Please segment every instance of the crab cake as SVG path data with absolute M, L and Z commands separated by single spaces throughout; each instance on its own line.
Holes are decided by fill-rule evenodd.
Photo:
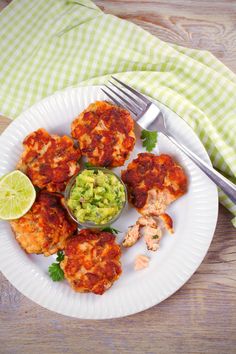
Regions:
M 137 158 L 132 161 L 128 166 L 126 170 L 122 172 L 122 179 L 127 187 L 129 200 L 141 214 L 148 216 L 157 216 L 165 213 L 167 206 L 172 202 L 183 195 L 187 190 L 187 178 L 182 168 L 168 155 L 163 154 L 159 156 L 149 153 L 140 153 Z
M 79 143 L 82 155 L 86 156 L 91 164 L 95 166 L 111 167 L 122 166 L 132 150 L 133 150 L 135 143 L 134 122 L 128 111 L 120 107 L 116 106 L 104 101 L 98 101 L 91 104 L 72 122 L 71 130 L 72 137 L 76 139 Z
M 23 144 L 25 149 L 17 166 L 18 169 L 28 175 L 34 185 L 42 189 L 44 188 L 51 192 L 61 192 L 65 190 L 65 187 L 68 182 L 79 170 L 79 166 L 78 161 L 81 156 L 79 148 L 74 146 L 73 140 L 67 136 L 50 135 L 45 129 L 39 129 L 30 134 L 24 139 Z
M 120 258 L 121 254 L 120 246 L 115 241 L 115 237 L 112 233 L 97 231 L 89 229 L 83 229 L 75 236 L 68 239 L 66 243 L 64 260 L 60 264 L 60 265 L 64 272 L 65 277 L 69 282 L 74 290 L 78 292 L 90 292 L 101 295 L 118 279 L 122 271 L 121 268 Z
M 41 191 L 38 195 L 36 200 L 29 212 L 28 212 L 22 217 L 16 220 L 12 220 L 10 223 L 16 239 L 22 248 L 28 253 L 43 254 L 46 256 L 53 254 L 60 250 L 64 249 L 67 238 L 75 232 L 77 228 L 77 224 L 71 219 L 62 204 L 63 200 L 63 195 L 52 193 L 45 191 Z

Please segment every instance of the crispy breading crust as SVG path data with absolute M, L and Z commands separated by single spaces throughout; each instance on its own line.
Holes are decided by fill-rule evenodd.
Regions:
M 140 153 L 137 158 L 130 163 L 125 171 L 122 171 L 122 179 L 127 187 L 129 200 L 137 209 L 142 215 L 159 215 L 164 213 L 167 205 L 181 196 L 187 191 L 187 178 L 182 168 L 168 155 L 162 154 L 158 156 L 151 153 Z
M 18 163 L 17 168 L 28 175 L 34 185 L 42 189 L 44 188 L 51 192 L 61 192 L 65 190 L 65 187 L 68 182 L 79 170 L 79 166 L 78 161 L 81 155 L 79 148 L 74 146 L 73 140 L 67 136 L 60 137 L 56 135 L 50 135 L 45 129 L 39 129 L 30 134 L 24 139 L 23 144 L 25 149 Z
M 64 259 L 60 264 L 60 265 L 64 272 L 65 277 L 69 282 L 74 290 L 78 292 L 92 292 L 101 295 L 118 279 L 122 271 L 121 268 L 120 258 L 121 254 L 120 246 L 115 241 L 115 236 L 108 232 L 104 232 L 86 229 L 80 231 L 77 235 L 72 237 L 67 240 Z
M 47 191 L 41 191 L 38 195 L 36 200 L 29 212 L 22 217 L 16 220 L 10 222 L 12 229 L 19 244 L 28 253 L 43 254 L 46 256 L 52 255 L 58 251 L 64 249 L 66 240 L 70 236 L 76 231 L 77 225 L 69 216 L 62 204 L 63 196 L 59 194 L 46 192 Z
M 104 101 L 98 101 L 91 104 L 72 122 L 71 130 L 72 137 L 78 140 L 81 150 L 82 155 L 86 156 L 91 164 L 95 166 L 113 167 L 118 166 L 122 166 L 132 150 L 133 150 L 135 143 L 134 122 L 128 111 L 124 109 Z

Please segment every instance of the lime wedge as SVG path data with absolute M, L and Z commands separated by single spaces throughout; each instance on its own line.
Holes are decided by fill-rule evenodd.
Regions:
M 17 219 L 26 214 L 31 207 L 34 202 L 36 197 L 36 193 L 33 185 L 28 177 L 20 171 L 17 170 L 7 174 L 0 179 L 0 219 L 7 220 Z

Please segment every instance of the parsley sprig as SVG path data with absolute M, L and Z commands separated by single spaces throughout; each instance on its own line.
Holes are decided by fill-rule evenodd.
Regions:
M 145 147 L 148 152 L 150 152 L 155 148 L 157 141 L 157 131 L 154 131 L 142 130 L 141 135 L 142 142 L 142 146 Z
M 57 254 L 56 262 L 53 263 L 49 266 L 48 271 L 49 275 L 53 281 L 60 281 L 64 279 L 64 273 L 62 269 L 60 267 L 60 262 L 64 260 L 64 255 L 63 251 L 58 251 Z
M 106 227 L 102 229 L 102 231 L 109 232 L 117 235 L 120 231 L 114 228 L 109 226 L 110 227 Z

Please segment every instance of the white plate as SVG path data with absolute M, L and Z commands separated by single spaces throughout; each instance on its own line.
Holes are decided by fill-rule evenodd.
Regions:
M 66 281 L 56 283 L 51 280 L 47 273 L 48 265 L 55 259 L 55 255 L 47 258 L 41 255 L 28 255 L 22 251 L 15 239 L 7 222 L 0 222 L 0 269 L 9 281 L 22 293 L 35 302 L 48 309 L 65 315 L 87 319 L 100 319 L 120 317 L 136 313 L 157 304 L 167 298 L 182 286 L 196 270 L 202 261 L 207 251 L 213 236 L 218 214 L 218 200 L 217 189 L 197 167 L 162 136 L 159 134 L 158 145 L 160 152 L 168 153 L 175 157 L 184 168 L 189 178 L 189 192 L 170 206 L 168 210 L 174 221 L 175 234 L 171 236 L 166 233 L 162 239 L 160 249 L 156 252 L 147 251 L 142 240 L 129 249 L 125 249 L 122 256 L 122 264 L 123 272 L 119 280 L 102 296 L 91 294 L 80 294 L 73 291 Z M 22 151 L 22 141 L 27 134 L 41 127 L 47 129 L 50 133 L 65 134 L 70 134 L 70 123 L 88 104 L 97 100 L 106 98 L 99 87 L 84 87 L 80 88 L 71 88 L 53 95 L 36 104 L 19 116 L 4 132 L 0 138 L 0 176 L 14 169 Z M 199 140 L 189 126 L 180 118 L 166 108 L 161 106 L 169 124 L 177 136 L 197 154 L 209 162 L 207 154 Z M 136 221 L 138 214 L 133 208 L 128 207 L 121 217 L 113 226 L 123 232 Z M 135 256 L 140 253 L 148 255 L 151 259 L 149 267 L 136 273 L 133 268 Z M 135 149 L 130 159 L 134 158 L 138 152 L 144 151 L 138 139 Z M 123 237 L 122 232 L 117 238 L 119 243 Z

